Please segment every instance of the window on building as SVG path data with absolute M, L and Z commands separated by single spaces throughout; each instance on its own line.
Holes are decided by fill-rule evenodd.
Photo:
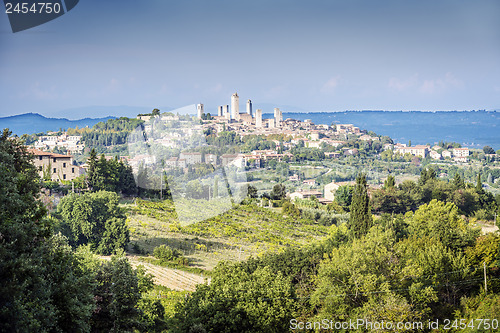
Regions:
M 75 171 L 73 167 L 72 169 L 72 173 L 76 172 Z
M 66 163 L 63 163 L 63 168 L 66 168 Z
M 42 160 L 44 158 L 41 156 L 39 156 L 39 160 Z
M 64 173 L 63 175 L 63 179 L 66 179 L 66 175 Z
M 56 158 L 53 158 L 53 162 L 55 163 L 56 162 Z
M 39 171 L 42 171 L 43 169 L 43 167 L 41 166 L 39 166 Z
M 56 168 L 53 168 L 53 173 L 56 173 Z

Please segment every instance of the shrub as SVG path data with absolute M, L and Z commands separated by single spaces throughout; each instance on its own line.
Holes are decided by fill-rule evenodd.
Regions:
M 494 218 L 494 217 L 493 213 L 484 209 L 480 209 L 475 212 L 474 216 L 477 220 L 486 221 L 493 220 Z
M 164 244 L 162 244 L 154 249 L 153 252 L 154 257 L 162 261 L 162 262 L 171 261 L 181 256 L 181 254 L 177 249 L 173 249 L 168 246 Z

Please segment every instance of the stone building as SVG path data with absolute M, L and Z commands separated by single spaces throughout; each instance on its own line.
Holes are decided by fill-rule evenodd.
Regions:
M 70 181 L 80 176 L 80 167 L 73 165 L 73 157 L 70 155 L 65 155 L 42 151 L 37 149 L 28 149 L 29 152 L 34 155 L 33 161 L 42 179 L 44 176 L 44 172 L 49 174 L 52 181 Z

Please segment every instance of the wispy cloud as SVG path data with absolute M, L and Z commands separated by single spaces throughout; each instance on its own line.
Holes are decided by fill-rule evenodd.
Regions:
M 455 77 L 450 71 L 443 76 L 436 78 L 421 78 L 418 73 L 404 79 L 393 77 L 390 78 L 388 84 L 388 88 L 394 91 L 401 92 L 408 91 L 413 92 L 417 91 L 423 94 L 435 94 L 444 92 L 448 90 L 456 89 L 460 89 L 464 87 L 464 82 Z
M 452 73 L 448 72 L 444 77 L 433 79 L 424 80 L 419 89 L 421 93 L 427 94 L 431 94 L 440 93 L 445 91 L 451 89 L 463 88 L 464 84 L 461 80 L 457 79 Z
M 326 82 L 323 85 L 320 90 L 321 93 L 328 94 L 333 93 L 336 89 L 339 84 L 340 79 L 340 75 L 338 75 L 336 76 L 331 78 Z
M 217 84 L 211 87 L 209 87 L 208 91 L 207 89 L 208 93 L 218 93 L 222 92 L 223 86 L 221 83 L 217 83 Z
M 279 85 L 277 86 L 271 87 L 271 88 L 267 90 L 265 94 L 267 98 L 271 98 L 270 99 L 283 97 L 283 96 L 288 94 L 288 89 L 283 85 Z
M 400 92 L 403 91 L 413 88 L 418 84 L 418 74 L 415 74 L 405 79 L 400 79 L 395 77 L 391 77 L 389 80 L 388 86 L 391 90 L 395 90 Z
M 58 89 L 54 86 L 47 87 L 42 85 L 38 82 L 33 83 L 25 92 L 18 94 L 22 98 L 33 98 L 37 100 L 55 100 L 61 97 Z
M 108 83 L 106 86 L 106 91 L 111 92 L 117 92 L 121 87 L 121 81 L 115 78 L 112 78 Z

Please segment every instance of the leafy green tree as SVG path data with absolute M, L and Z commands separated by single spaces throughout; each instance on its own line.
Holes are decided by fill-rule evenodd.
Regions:
M 119 198 L 117 194 L 112 192 L 100 191 L 101 192 L 88 193 L 81 195 L 72 194 L 67 196 L 62 199 L 58 206 L 58 214 L 62 217 L 62 226 L 67 226 L 68 234 L 71 243 L 75 246 L 79 245 L 90 244 L 91 248 L 101 254 L 110 254 L 120 249 L 125 249 L 129 241 L 129 232 L 125 220 L 125 215 L 118 206 Z
M 361 175 L 357 177 L 355 186 L 354 187 L 350 209 L 350 217 L 349 222 L 350 228 L 353 233 L 354 237 L 358 238 L 367 233 L 373 222 L 371 214 L 370 204 L 369 197 L 367 191 L 367 184 L 365 175 Z
M 111 191 L 128 195 L 135 195 L 137 192 L 137 188 L 131 167 L 125 164 L 116 157 L 113 159 L 107 160 L 103 154 L 97 160 L 96 150 L 92 149 L 90 156 L 88 160 L 89 168 L 87 176 L 87 182 L 90 189 L 94 192 L 103 190 L 107 191 Z
M 374 212 L 387 213 L 392 213 L 401 214 L 413 209 L 416 205 L 414 200 L 410 194 L 406 193 L 402 190 L 398 189 L 387 190 L 383 189 L 379 189 L 372 192 L 371 201 L 371 205 Z
M 296 308 L 296 301 L 292 299 L 294 295 L 289 278 L 283 276 L 281 272 L 275 273 L 268 267 L 259 267 L 249 272 L 237 265 L 220 263 L 213 272 L 212 279 L 209 285 L 198 285 L 197 290 L 178 305 L 175 316 L 175 325 L 174 332 L 188 332 L 195 327 L 199 330 L 203 329 L 207 332 L 283 332 L 287 330 Z
M 288 201 L 287 201 L 283 204 L 282 209 L 282 211 L 284 215 L 286 215 L 294 217 L 299 217 L 300 215 L 300 210 L 292 203 Z
M 494 320 L 500 321 L 500 295 L 497 293 L 487 295 L 483 294 L 472 297 L 464 297 L 461 301 L 461 311 L 457 313 L 459 320 L 463 318 L 468 323 L 472 320 L 476 320 L 479 318 L 488 318 L 490 323 Z M 484 326 L 480 327 L 476 326 L 472 328 L 468 325 L 462 332 L 468 333 L 487 332 L 491 332 L 491 329 L 486 329 Z
M 432 167 L 428 167 L 430 168 L 423 169 L 421 172 L 421 174 L 419 180 L 419 185 L 422 186 L 426 184 L 429 180 L 433 180 L 436 179 L 437 175 L 435 171 Z
M 257 188 L 254 186 L 249 184 L 247 194 L 248 197 L 253 199 L 258 197 Z
M 152 286 L 151 280 L 151 276 L 144 275 L 142 271 L 134 270 L 126 258 L 114 256 L 111 260 L 100 264 L 95 273 L 95 278 L 97 285 L 95 290 L 96 308 L 92 315 L 90 322 L 94 332 L 133 332 L 138 328 L 142 327 L 141 320 L 142 314 L 138 306 L 141 296 L 141 292 L 146 292 L 148 288 L 141 288 L 140 278 L 144 278 L 150 282 L 141 284 L 144 286 Z
M 420 234 L 411 234 L 408 238 L 403 239 L 394 245 L 394 254 L 398 259 L 399 274 L 402 278 L 396 284 L 399 289 L 408 289 L 406 296 L 413 308 L 429 319 L 443 316 L 447 309 L 458 302 L 460 298 L 470 287 L 463 284 L 464 280 L 472 279 L 473 273 L 468 269 L 462 254 L 445 246 L 440 240 L 433 235 L 424 237 Z M 449 285 L 454 285 L 453 289 L 449 289 Z
M 11 132 L 5 129 L 0 136 L 0 205 L 0 291 L 0 332 L 37 332 L 88 331 L 88 320 L 94 305 L 89 291 L 92 282 L 86 277 L 86 271 L 80 268 L 79 262 L 72 254 L 64 239 L 60 236 L 51 236 L 51 221 L 46 216 L 46 211 L 39 199 L 40 180 L 32 159 L 19 139 L 10 137 Z
M 392 255 L 391 250 L 394 240 L 394 235 L 392 231 L 382 231 L 377 228 L 373 228 L 371 233 L 361 239 L 354 239 L 352 243 L 344 244 L 335 249 L 321 262 L 317 276 L 317 287 L 313 293 L 311 303 L 317 309 L 319 318 L 328 318 L 332 320 L 345 320 L 350 318 L 354 319 L 357 315 L 356 310 L 369 300 L 382 301 L 374 291 L 389 293 L 390 286 L 386 281 L 397 272 L 398 268 L 395 262 L 390 260 Z
M 489 234 L 479 237 L 474 247 L 467 248 L 466 253 L 467 258 L 469 265 L 474 267 L 478 267 L 485 263 L 490 267 L 495 268 L 500 265 L 500 235 L 493 233 L 489 233 Z
M 380 217 L 375 223 L 381 225 L 384 230 L 393 230 L 395 234 L 396 240 L 399 240 L 408 237 L 408 226 L 402 214 L 393 215 L 395 214 L 382 213 Z
M 164 244 L 154 248 L 153 253 L 154 257 L 161 260 L 162 262 L 166 262 L 174 260 L 176 258 L 181 256 L 181 254 L 177 249 L 173 249 L 168 246 Z
M 385 181 L 384 182 L 384 187 L 386 190 L 389 189 L 393 189 L 395 186 L 395 177 L 393 175 L 389 175 Z
M 489 146 L 484 146 L 483 148 L 483 152 L 486 154 L 495 154 L 495 152 L 493 148 Z
M 344 210 L 349 209 L 350 206 L 352 201 L 353 187 L 348 185 L 344 185 L 339 187 L 335 193 L 335 199 L 334 199 Z
M 272 200 L 281 200 L 285 198 L 286 196 L 286 188 L 284 184 L 276 184 L 275 186 L 274 184 L 272 191 L 270 192 L 270 196 Z
M 476 189 L 467 188 L 469 189 L 459 189 L 453 192 L 451 200 L 463 213 L 469 216 L 473 215 L 474 211 L 478 210 L 479 204 L 479 196 L 475 190 Z
M 111 166 L 108 162 L 103 153 L 97 161 L 95 171 L 97 180 L 95 186 L 94 191 L 99 191 L 103 190 L 108 191 L 115 191 L 116 184 L 118 180 L 116 178 Z
M 192 198 L 196 199 L 200 199 L 203 198 L 204 194 L 204 190 L 200 181 L 196 179 L 187 183 L 186 188 L 186 196 Z
M 145 331 L 150 332 L 164 332 L 167 327 L 164 319 L 165 315 L 165 309 L 160 299 L 154 299 L 142 297 L 138 302 L 137 306 L 142 313 L 142 317 L 141 319 L 142 325 L 140 326 L 145 326 Z
M 407 213 L 406 217 L 410 232 L 414 235 L 419 236 L 424 236 L 435 237 L 441 241 L 445 246 L 455 250 L 461 250 L 474 244 L 476 239 L 479 235 L 479 229 L 473 229 L 460 217 L 457 206 L 452 203 L 445 203 L 437 200 L 433 200 L 428 204 L 424 204 L 414 213 Z
M 454 178 L 452 182 L 455 189 L 465 189 L 465 185 L 464 181 L 461 177 L 458 172 L 456 172 Z
M 126 165 L 120 160 L 119 169 L 119 185 L 118 190 L 122 193 L 126 195 L 133 196 L 137 194 L 137 187 L 133 173 L 132 166 Z

